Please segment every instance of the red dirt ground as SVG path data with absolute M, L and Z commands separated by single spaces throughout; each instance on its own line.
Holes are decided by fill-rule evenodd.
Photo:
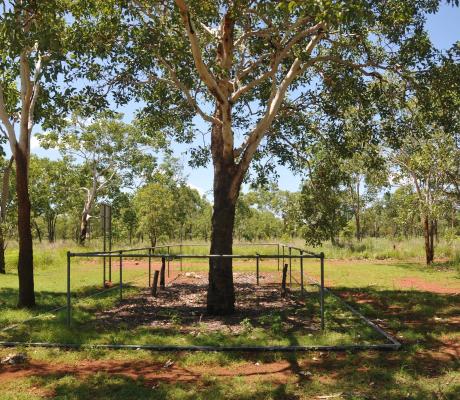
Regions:
M 457 287 L 451 287 L 451 288 L 440 285 L 434 282 L 430 282 L 419 278 L 405 278 L 395 282 L 400 287 L 404 289 L 413 289 L 443 294 L 456 294 L 460 293 L 460 289 Z
M 97 373 L 104 373 L 125 376 L 135 380 L 142 378 L 147 386 L 151 386 L 158 382 L 192 382 L 200 380 L 205 375 L 209 375 L 209 367 L 203 366 L 197 366 L 184 368 L 174 365 L 166 368 L 164 364 L 141 361 L 94 361 L 89 360 L 80 362 L 76 365 L 64 364 L 51 364 L 43 362 L 35 361 L 22 365 L 12 366 L 0 366 L 0 383 L 26 377 L 37 376 L 39 377 L 73 375 L 84 378 Z M 285 383 L 294 377 L 291 364 L 285 361 L 268 363 L 249 363 L 238 365 L 238 369 L 227 367 L 212 366 L 212 372 L 213 376 L 224 378 L 238 376 L 254 381 L 267 378 L 276 383 Z
M 165 368 L 164 364 L 144 361 L 110 361 L 90 360 L 82 361 L 75 365 L 69 364 L 56 364 L 32 360 L 24 365 L 0 365 L 0 384 L 12 381 L 21 378 L 35 376 L 39 377 L 73 375 L 83 378 L 99 372 L 129 377 L 135 380 L 141 379 L 146 386 L 153 387 L 160 382 L 197 382 L 210 372 L 209 367 L 203 366 L 182 367 L 175 365 Z M 332 381 L 337 379 L 342 369 L 349 367 L 349 356 L 345 354 L 330 355 L 325 354 L 304 355 L 299 363 L 285 360 L 266 363 L 248 362 L 237 367 L 212 367 L 212 375 L 222 378 L 239 376 L 249 381 L 266 380 L 282 384 L 303 379 L 310 379 L 301 372 L 314 370 L 325 375 L 319 377 L 321 381 Z M 435 350 L 420 350 L 415 357 L 420 360 L 415 364 L 422 369 L 437 369 L 446 363 L 456 362 L 460 357 L 460 344 L 451 339 L 446 337 Z M 459 293 L 455 288 L 448 288 L 438 284 L 417 278 L 406 278 L 399 281 L 398 285 L 402 288 L 410 288 L 444 294 Z M 147 269 L 147 263 L 142 261 L 126 260 L 123 268 L 132 268 Z M 402 354 L 396 353 L 386 357 L 385 362 L 390 366 L 400 366 Z M 171 264 L 171 275 L 165 282 L 170 282 L 177 279 L 179 275 L 179 263 Z M 367 352 L 361 354 L 359 359 L 355 360 L 357 363 L 377 357 L 377 353 Z M 360 294 L 355 300 L 359 303 L 375 302 L 375 299 Z M 159 262 L 154 262 L 152 270 L 159 269 Z M 426 323 L 426 321 L 407 321 L 407 323 Z M 327 260 L 335 264 L 341 264 L 339 260 Z M 114 268 L 118 268 L 118 264 L 114 261 Z M 181 280 L 188 281 L 183 274 Z M 254 355 L 248 355 L 248 359 L 252 359 Z M 197 279 L 191 278 L 192 283 Z M 333 287 L 332 282 L 327 283 Z M 50 397 L 54 394 L 48 393 Z

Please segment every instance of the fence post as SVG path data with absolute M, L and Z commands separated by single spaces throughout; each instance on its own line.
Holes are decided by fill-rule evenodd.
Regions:
M 110 216 L 110 220 L 109 241 L 109 250 L 111 253 L 112 249 L 112 238 L 111 221 L 111 214 Z M 109 270 L 109 282 L 113 281 L 112 280 L 112 257 L 109 257 L 109 266 L 108 264 Z
M 159 271 L 155 270 L 154 273 L 153 284 L 151 289 L 153 297 L 157 297 L 157 289 L 158 283 Z
M 70 269 L 71 263 L 71 258 L 69 250 L 67 253 L 67 325 L 70 329 L 71 319 L 71 297 L 70 286 L 70 282 L 71 276 L 70 278 L 71 271 L 71 267 Z
M 288 266 L 287 262 L 285 265 L 284 263 L 282 274 L 282 295 L 284 296 L 286 293 L 286 281 Z
M 256 261 L 256 282 L 258 286 L 259 284 L 259 262 L 260 258 L 259 254 L 257 254 Z
M 167 246 L 167 252 L 168 256 L 167 263 L 168 279 L 170 276 L 170 246 Z
M 282 246 L 282 264 L 284 269 L 285 260 L 285 256 L 284 258 L 285 252 L 285 248 L 284 244 L 280 245 Z
M 322 252 L 320 254 L 321 272 L 321 276 L 320 297 L 320 301 L 321 321 L 321 330 L 325 330 L 324 309 L 324 253 Z
M 292 249 L 289 245 L 289 263 L 289 285 L 290 289 L 292 285 L 292 257 L 291 259 L 292 253 Z
M 303 263 L 303 252 L 301 249 L 300 254 L 301 255 L 300 262 L 300 277 L 301 291 L 301 295 L 304 295 L 304 280 Z
M 278 258 L 277 261 L 278 273 L 280 270 L 280 245 L 278 242 L 277 247 L 277 254 Z
M 165 289 L 165 266 L 166 260 L 164 256 L 163 256 L 161 260 L 162 260 L 161 270 L 160 275 L 160 285 L 161 289 Z
M 152 286 L 151 285 L 151 251 L 152 251 L 150 247 L 149 249 L 148 266 L 148 287 Z
M 180 270 L 182 273 L 183 267 L 183 260 L 181 256 L 180 261 Z M 182 254 L 182 242 L 180 245 L 180 254 Z
M 123 266 L 122 259 L 122 251 L 119 251 L 119 280 L 120 278 L 119 285 L 119 290 L 120 302 L 123 298 L 123 296 L 122 289 L 123 291 L 122 284 L 122 270 Z

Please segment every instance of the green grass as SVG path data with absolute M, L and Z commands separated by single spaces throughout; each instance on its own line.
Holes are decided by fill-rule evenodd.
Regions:
M 453 347 L 448 352 L 445 345 L 459 343 L 458 316 L 460 295 L 428 292 L 400 285 L 401 280 L 415 278 L 457 291 L 460 282 L 455 259 L 427 268 L 413 250 L 404 250 L 408 256 L 404 259 L 372 260 L 357 256 L 356 250 L 350 260 L 331 260 L 339 254 L 325 255 L 326 282 L 367 316 L 381 324 L 403 342 L 402 350 L 395 353 L 366 352 L 354 354 L 315 353 L 311 354 L 179 353 L 159 353 L 144 351 L 106 351 L 98 349 L 67 351 L 52 349 L 23 349 L 35 362 L 80 367 L 83 360 L 109 360 L 120 365 L 139 362 L 158 366 L 158 372 L 162 371 L 161 365 L 169 359 L 173 360 L 180 376 L 190 373 L 196 377 L 190 381 L 166 380 L 153 378 L 141 378 L 102 371 L 79 376 L 70 373 L 50 374 L 35 373 L 2 383 L 0 399 L 172 399 L 314 399 L 329 395 L 333 399 L 424 399 L 453 400 L 460 397 L 460 366 Z M 144 327 L 134 328 L 121 325 L 112 332 L 100 331 L 94 321 L 94 313 L 118 303 L 117 290 L 98 297 L 76 301 L 99 290 L 102 278 L 101 261 L 72 260 L 72 286 L 75 304 L 73 328 L 65 328 L 65 314 L 59 313 L 31 321 L 3 334 L 3 338 L 43 340 L 83 343 L 117 343 L 121 342 L 187 344 L 309 344 L 378 341 L 376 337 L 331 299 L 327 297 L 328 317 L 328 332 L 323 335 L 290 335 L 280 328 L 278 315 L 265 316 L 263 327 L 251 327 L 241 336 L 202 333 L 199 337 L 178 334 L 172 330 L 166 334 Z M 50 249 L 44 245 L 35 249 L 37 297 L 40 306 L 33 310 L 19 310 L 15 308 L 17 293 L 17 277 L 14 271 L 14 248 L 7 251 L 8 274 L 0 277 L 0 327 L 19 322 L 65 302 L 65 243 Z M 281 382 L 268 374 L 256 375 L 245 371 L 248 367 L 276 362 L 284 364 L 289 378 Z M 134 295 L 145 282 L 145 269 L 138 268 L 124 271 L 126 280 L 139 281 L 125 288 L 125 296 Z M 189 259 L 183 262 L 183 270 L 207 270 L 206 262 Z M 306 274 L 319 278 L 319 261 L 307 260 L 304 265 Z M 318 312 L 317 298 L 311 293 L 311 300 L 302 312 Z M 277 271 L 277 262 L 262 260 L 261 271 Z M 239 262 L 237 270 L 254 271 L 254 262 Z M 293 277 L 298 280 L 299 261 L 293 261 Z M 224 368 L 233 373 L 228 376 L 220 375 L 217 368 Z M 12 351 L 7 349 L 0 349 L 0 356 Z M 114 283 L 118 271 L 116 262 L 114 268 Z M 380 252 L 388 248 L 388 244 L 381 244 Z M 260 249 L 260 253 L 268 253 L 268 249 Z M 179 263 L 175 262 L 170 265 L 179 268 Z

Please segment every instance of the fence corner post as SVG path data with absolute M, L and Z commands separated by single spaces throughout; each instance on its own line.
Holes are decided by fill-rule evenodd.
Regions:
M 303 260 L 304 262 L 303 256 L 303 252 L 301 249 L 300 254 L 300 275 L 301 293 L 302 297 L 304 294 L 304 275 Z
M 122 292 L 123 290 L 123 267 L 122 256 L 122 252 L 120 249 L 119 254 L 119 290 L 120 302 L 123 298 L 123 294 Z
M 151 287 L 151 256 L 152 250 L 153 249 L 149 248 L 148 265 L 148 287 Z
M 71 276 L 70 278 L 71 272 L 71 254 L 69 250 L 67 253 L 67 325 L 70 329 L 71 321 L 71 295 L 70 282 Z
M 260 256 L 257 252 L 256 254 L 256 284 L 259 285 L 259 268 Z
M 324 331 L 325 327 L 325 320 L 324 313 L 325 315 L 324 304 L 324 260 L 325 256 L 323 252 L 321 252 L 320 255 L 321 270 L 320 295 L 320 301 L 321 321 L 321 330 Z

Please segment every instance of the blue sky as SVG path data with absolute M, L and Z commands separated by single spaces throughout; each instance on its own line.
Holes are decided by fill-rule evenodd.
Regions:
M 427 29 L 434 45 L 440 49 L 446 49 L 452 46 L 453 43 L 460 40 L 460 8 L 454 8 L 447 5 L 443 5 L 437 14 L 428 16 L 427 21 Z M 175 144 L 174 149 L 175 155 L 181 159 L 184 165 L 190 186 L 196 188 L 202 193 L 210 193 L 212 188 L 212 166 L 210 165 L 206 168 L 201 168 L 191 169 L 187 164 L 188 157 L 186 156 L 187 146 L 183 145 Z M 300 177 L 294 175 L 287 169 L 283 167 L 278 168 L 279 179 L 278 184 L 281 189 L 294 191 L 299 189 Z M 41 149 L 37 141 L 32 139 L 32 149 L 33 153 L 43 156 L 47 156 L 55 159 L 58 155 L 56 151 Z M 134 114 L 136 109 L 136 104 L 130 104 L 119 111 L 125 114 L 125 119 L 130 120 Z M 200 123 L 202 130 L 204 130 L 204 126 Z

